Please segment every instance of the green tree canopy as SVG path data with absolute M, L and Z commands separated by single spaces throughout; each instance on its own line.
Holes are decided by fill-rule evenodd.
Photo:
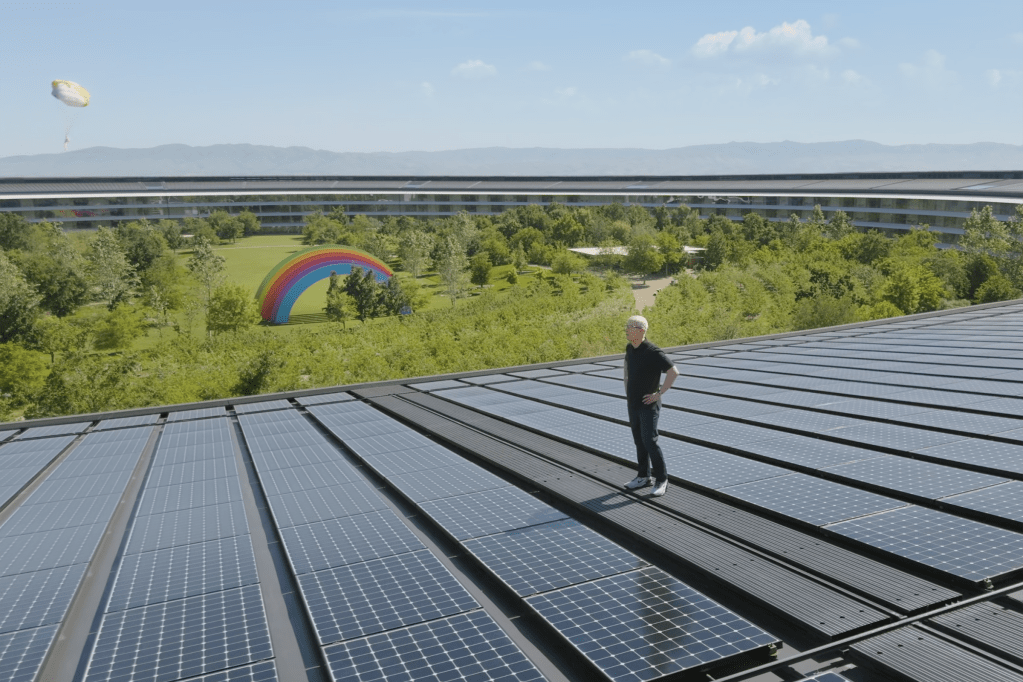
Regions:
M 236 332 L 258 323 L 261 319 L 253 296 L 243 286 L 232 284 L 224 284 L 219 286 L 213 291 L 206 316 L 207 330 L 214 335 L 226 332 Z

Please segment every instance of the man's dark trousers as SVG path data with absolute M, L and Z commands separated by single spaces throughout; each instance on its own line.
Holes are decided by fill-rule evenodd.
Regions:
M 638 470 L 638 475 L 642 477 L 651 476 L 658 482 L 666 480 L 666 470 L 662 452 L 658 442 L 657 426 L 659 417 L 660 403 L 656 401 L 650 405 L 636 404 L 631 401 L 627 401 L 629 419 L 637 450 Z

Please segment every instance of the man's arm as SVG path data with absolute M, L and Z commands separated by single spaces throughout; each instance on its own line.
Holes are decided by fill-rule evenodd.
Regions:
M 668 391 L 680 373 L 674 365 L 666 372 L 666 377 L 659 390 L 659 394 L 662 395 Z
M 628 392 L 628 367 L 626 362 L 623 366 L 624 384 L 624 388 L 627 395 Z

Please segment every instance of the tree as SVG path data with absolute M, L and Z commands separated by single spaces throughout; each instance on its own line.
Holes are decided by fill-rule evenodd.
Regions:
M 663 265 L 663 256 L 657 251 L 652 236 L 645 232 L 636 232 L 628 245 L 629 251 L 624 263 L 626 270 L 634 274 L 642 276 L 645 284 L 646 277 L 660 270 Z
M 990 278 L 981 285 L 977 290 L 975 297 L 975 302 L 979 304 L 993 302 L 1016 299 L 1020 297 L 1021 293 L 1005 276 L 999 274 Z
M 987 255 L 996 262 L 1001 273 L 1008 279 L 1012 286 L 1018 289 L 1023 288 L 1023 207 L 1017 205 L 1015 217 L 1003 224 L 994 217 L 991 206 L 984 206 L 981 210 L 974 209 L 964 224 L 964 233 L 959 244 L 971 255 Z
M 175 252 L 184 245 L 184 240 L 182 234 L 181 226 L 174 220 L 163 219 L 158 222 L 156 226 L 163 236 L 168 247 Z
M 113 310 L 120 302 L 124 301 L 139 284 L 136 268 L 130 263 L 120 241 L 114 232 L 108 228 L 100 228 L 90 245 L 88 256 L 90 279 L 100 300 L 106 301 L 109 310 Z
M 155 261 L 165 254 L 167 250 L 167 245 L 161 231 L 144 220 L 120 224 L 117 228 L 116 232 L 126 257 L 137 273 L 141 275 L 151 267 Z
M 347 321 L 355 316 L 356 310 L 353 302 L 340 283 L 338 274 L 332 271 L 326 297 L 326 304 L 324 310 L 328 319 L 335 322 L 340 322 L 346 327 Z
M 91 343 L 90 332 L 87 327 L 53 315 L 43 315 L 36 321 L 33 346 L 37 349 L 50 355 L 50 364 L 55 364 L 57 352 L 68 353 L 87 350 Z
M 489 283 L 492 266 L 488 253 L 481 252 L 474 255 L 470 261 L 470 279 L 471 283 L 481 288 Z
M 40 308 L 62 317 L 72 314 L 87 300 L 89 291 L 88 264 L 58 225 L 43 224 L 39 234 L 43 240 L 28 251 L 21 252 L 20 267 L 27 281 L 34 286 L 41 298 Z
M 451 235 L 447 235 L 444 239 L 439 259 L 437 264 L 439 273 L 446 292 L 451 299 L 452 305 L 454 307 L 456 299 L 462 296 L 466 290 L 467 280 L 466 270 L 469 264 L 468 260 L 463 249 L 461 249 L 458 240 Z
M 409 230 L 402 235 L 399 241 L 398 250 L 404 269 L 416 278 L 432 265 L 430 255 L 434 248 L 434 240 L 432 236 L 420 230 Z
M 512 263 L 515 271 L 520 272 L 524 271 L 527 264 L 526 254 L 520 242 L 516 247 L 512 253 Z
M 404 283 L 397 276 L 393 276 L 385 283 L 379 287 L 379 303 L 384 312 L 391 315 L 397 315 L 405 311 L 412 309 L 412 301 Z
M 208 310 L 214 290 L 224 279 L 225 259 L 214 252 L 210 242 L 205 239 L 197 239 L 194 246 L 192 255 L 187 262 L 186 267 L 203 287 L 204 305 Z
M 210 226 L 221 240 L 229 240 L 236 243 L 237 238 L 244 235 L 244 224 L 236 217 L 231 215 L 223 210 L 215 210 L 206 219 Z
M 38 313 L 39 297 L 32 286 L 28 284 L 18 267 L 8 259 L 4 251 L 0 248 L 0 343 L 27 340 L 31 335 L 34 321 Z
M 367 318 L 376 314 L 379 298 L 378 286 L 375 275 L 372 270 L 364 270 L 359 267 L 353 267 L 351 273 L 346 279 L 344 287 L 345 291 L 351 298 L 360 320 L 365 322 Z
M 343 244 L 347 241 L 348 231 L 345 225 L 337 220 L 323 216 L 321 212 L 314 212 L 307 219 L 303 232 L 303 243 L 307 245 L 334 244 Z
M 261 232 L 261 224 L 257 216 L 250 211 L 246 210 L 238 214 L 236 218 L 242 227 L 244 236 L 251 236 Z
M 225 284 L 218 287 L 213 291 L 206 316 L 207 329 L 212 334 L 217 334 L 225 332 L 235 332 L 259 322 L 260 318 L 254 298 L 243 286 L 231 284 Z
M 96 347 L 105 350 L 121 350 L 128 347 L 145 333 L 145 325 L 139 314 L 126 304 L 121 304 L 112 309 L 96 326 Z
M 42 353 L 26 349 L 18 344 L 9 342 L 0 344 L 0 397 L 6 397 L 14 407 L 29 403 L 42 388 L 49 370 L 45 357 Z

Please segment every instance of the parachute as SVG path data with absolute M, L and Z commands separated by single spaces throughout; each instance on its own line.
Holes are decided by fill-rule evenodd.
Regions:
M 64 149 L 66 150 L 69 142 L 69 132 L 77 117 L 78 110 L 88 106 L 90 101 L 90 93 L 83 87 L 75 82 L 64 80 L 53 80 L 52 85 L 52 96 L 71 109 L 65 109 L 61 107 L 64 113 L 65 133 Z

